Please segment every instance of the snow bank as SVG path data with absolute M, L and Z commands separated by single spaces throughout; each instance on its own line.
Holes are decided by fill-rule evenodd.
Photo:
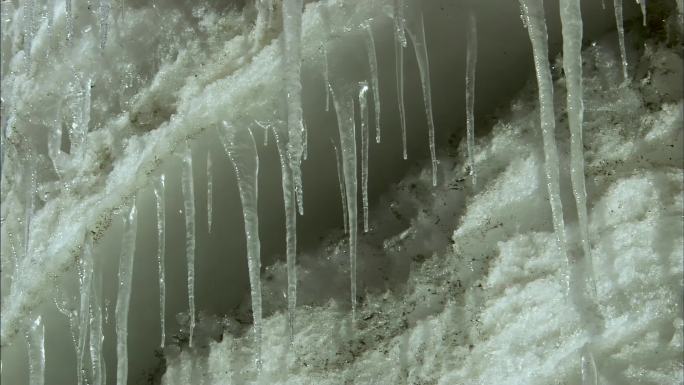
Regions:
M 352 326 L 346 294 L 345 247 L 338 234 L 331 235 L 317 254 L 300 257 L 300 302 L 307 304 L 297 309 L 294 344 L 290 345 L 282 295 L 286 287 L 284 265 L 269 266 L 264 277 L 264 304 L 274 313 L 264 321 L 263 372 L 257 377 L 250 329 L 234 328 L 234 320 L 224 319 L 221 337 L 196 350 L 169 348 L 163 384 L 267 383 L 272 384 L 581 384 L 580 352 L 590 342 L 601 384 L 679 384 L 683 381 L 682 342 L 683 239 L 682 165 L 683 143 L 681 94 L 664 91 L 674 82 L 681 82 L 681 57 L 663 46 L 648 43 L 639 66 L 642 78 L 630 86 L 619 86 L 620 68 L 611 45 L 595 44 L 584 51 L 585 117 L 585 144 L 590 239 L 597 287 L 599 336 L 591 341 L 585 331 L 586 324 L 568 297 L 569 266 L 556 246 L 544 178 L 537 108 L 532 87 L 523 92 L 488 136 L 476 142 L 475 155 L 479 191 L 473 191 L 467 176 L 465 143 L 439 164 L 443 183 L 432 191 L 430 167 L 403 180 L 385 200 L 386 207 L 370 214 L 375 233 L 361 237 L 359 247 L 360 294 L 357 322 Z M 564 110 L 562 77 L 555 82 L 558 139 L 564 202 L 572 202 L 569 186 L 569 135 Z M 580 252 L 580 242 L 573 204 L 565 205 L 570 252 Z M 648 101 L 643 95 L 660 95 Z M 655 80 L 667 73 L 667 80 Z

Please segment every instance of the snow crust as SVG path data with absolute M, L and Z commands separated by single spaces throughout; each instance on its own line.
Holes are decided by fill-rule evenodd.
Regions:
M 440 161 L 440 186 L 432 190 L 430 165 L 404 179 L 371 215 L 371 232 L 360 237 L 358 251 L 359 293 L 356 324 L 352 327 L 345 287 L 347 275 L 345 242 L 340 234 L 332 234 L 316 253 L 300 256 L 300 285 L 293 346 L 290 341 L 282 294 L 286 291 L 285 267 L 280 262 L 267 268 L 264 277 L 264 306 L 272 315 L 264 319 L 262 374 L 257 378 L 249 329 L 241 330 L 232 319 L 205 321 L 216 339 L 193 351 L 168 349 L 164 384 L 471 384 L 580 384 L 581 349 L 589 340 L 583 321 L 568 297 L 568 281 L 571 268 L 557 247 L 544 180 L 544 167 L 535 90 L 530 85 L 493 127 L 491 134 L 478 140 L 473 151 L 479 190 L 474 192 L 468 179 L 466 141 Z M 584 135 L 589 221 L 589 242 L 594 259 L 601 330 L 591 344 L 601 384 L 680 384 L 684 381 L 682 299 L 684 264 L 682 260 L 683 131 L 681 90 L 666 90 L 676 82 L 681 85 L 681 56 L 666 47 L 648 42 L 638 67 L 642 76 L 631 85 L 621 85 L 620 61 L 613 46 L 604 42 L 584 50 L 585 121 Z M 564 78 L 556 78 L 557 140 L 561 162 L 561 189 L 564 202 L 573 202 L 569 177 L 570 138 L 565 110 Z M 574 205 L 564 205 L 570 254 L 582 252 Z

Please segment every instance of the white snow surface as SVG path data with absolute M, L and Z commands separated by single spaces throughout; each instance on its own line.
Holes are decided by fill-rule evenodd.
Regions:
M 263 370 L 257 378 L 251 334 L 225 330 L 221 338 L 193 351 L 166 349 L 167 367 L 162 384 L 565 384 L 581 384 L 580 356 L 589 338 L 567 292 L 570 268 L 556 245 L 545 180 L 536 90 L 530 85 L 515 100 L 486 137 L 477 140 L 474 159 L 478 174 L 478 192 L 474 193 L 469 183 L 465 141 L 440 162 L 440 185 L 432 190 L 430 166 L 405 178 L 383 202 L 384 208 L 371 211 L 371 228 L 394 235 L 378 240 L 370 233 L 359 238 L 359 296 L 356 325 L 352 326 L 345 288 L 348 277 L 345 236 L 334 233 L 318 252 L 298 257 L 300 287 L 293 346 L 290 342 L 283 296 L 287 284 L 283 262 L 267 268 L 264 277 L 264 307 L 272 309 L 263 326 Z M 680 384 L 684 381 L 682 299 L 683 282 L 682 163 L 683 146 L 681 89 L 681 59 L 674 51 L 649 43 L 638 66 L 641 76 L 630 85 L 620 85 L 622 79 L 616 51 L 596 44 L 584 51 L 585 118 L 584 133 L 590 244 L 597 281 L 598 310 L 604 327 L 591 344 L 601 384 Z M 570 254 L 582 252 L 569 177 L 569 131 L 566 118 L 564 79 L 555 80 L 558 146 L 561 163 L 561 183 Z

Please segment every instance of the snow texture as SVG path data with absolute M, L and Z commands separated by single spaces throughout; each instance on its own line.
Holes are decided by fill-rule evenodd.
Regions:
M 651 80 L 620 88 L 621 70 L 619 65 L 599 65 L 616 51 L 596 43 L 584 53 L 585 120 L 584 125 L 590 247 L 596 263 L 598 305 L 605 327 L 588 348 L 580 313 L 568 297 L 568 262 L 557 247 L 547 195 L 536 89 L 529 85 L 487 136 L 478 140 L 473 151 L 481 190 L 474 194 L 465 187 L 468 173 L 466 143 L 461 143 L 457 156 L 439 162 L 445 179 L 432 194 L 430 166 L 406 178 L 385 201 L 386 208 L 377 209 L 373 219 L 385 229 L 359 240 L 359 269 L 360 287 L 356 324 L 351 327 L 348 302 L 325 291 L 308 292 L 307 306 L 299 307 L 292 355 L 285 330 L 286 314 L 277 311 L 263 322 L 263 369 L 259 380 L 271 384 L 509 384 L 596 383 L 591 377 L 595 371 L 599 384 L 682 383 L 682 285 L 684 241 L 682 231 L 682 100 L 662 97 L 665 84 L 652 80 L 661 74 L 678 72 L 663 59 L 674 53 L 663 46 L 650 44 L 639 65 L 650 74 Z M 242 335 L 226 329 L 221 341 L 212 342 L 204 353 L 181 352 L 168 358 L 163 384 L 198 383 L 207 384 L 258 383 L 251 360 L 254 345 Z M 306 287 L 336 286 L 344 277 L 321 266 L 318 255 L 301 255 L 299 262 Z M 561 167 L 561 184 L 569 186 L 570 135 L 566 121 L 559 121 L 557 139 Z M 318 252 L 344 270 L 345 242 L 334 234 Z M 568 241 L 571 250 L 581 250 L 581 238 L 573 210 L 566 208 Z M 273 277 L 263 292 L 279 293 L 285 271 L 280 263 L 265 269 Z M 661 94 L 656 103 L 646 104 L 640 95 Z M 564 95 L 564 78 L 554 84 L 560 95 Z M 556 98 L 555 109 L 562 110 L 565 98 Z M 562 191 L 564 200 L 572 202 L 572 192 Z

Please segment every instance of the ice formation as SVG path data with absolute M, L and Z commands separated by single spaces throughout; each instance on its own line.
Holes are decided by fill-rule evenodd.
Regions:
M 158 272 L 160 316 L 161 340 L 160 345 L 163 349 L 165 345 L 166 335 L 165 320 L 166 288 L 165 257 L 166 233 L 166 196 L 165 177 L 163 173 L 156 182 L 154 188 L 157 228 L 157 258 Z
M 416 0 L 349 1 L 256 0 L 237 5 L 112 3 L 108 0 L 2 1 L 2 316 L 3 382 L 54 383 L 53 372 L 78 384 L 135 383 L 143 378 L 161 384 L 214 383 L 332 384 L 461 383 L 682 383 L 682 233 L 682 176 L 681 55 L 666 46 L 679 44 L 682 32 L 672 6 L 640 0 L 641 21 L 634 27 L 630 5 L 614 0 L 615 45 L 601 40 L 582 51 L 583 23 L 578 0 L 560 0 L 563 65 L 549 63 L 548 27 L 542 0 L 519 0 L 532 48 L 537 87 L 526 87 L 488 132 L 491 119 L 478 119 L 478 140 L 475 135 L 475 65 L 478 69 L 478 101 L 491 100 L 491 60 L 477 56 L 496 45 L 486 27 L 495 13 L 486 4 L 450 5 L 446 9 Z M 428 151 L 429 165 L 412 173 L 381 198 L 375 186 L 391 178 L 376 172 L 393 146 L 407 160 L 409 147 Z M 210 253 L 229 261 L 230 293 L 210 290 L 233 310 L 206 311 L 207 291 L 198 284 L 213 267 Z M 444 111 L 444 67 L 465 62 L 464 88 L 454 92 L 465 98 L 464 117 L 455 125 Z M 331 229 L 318 250 L 305 250 L 296 243 L 308 238 L 307 219 L 338 215 L 337 205 L 342 205 L 345 234 Z M 661 37 L 645 28 L 647 6 L 669 8 Z M 175 237 L 184 241 L 187 297 L 179 293 Z M 462 20 L 464 38 L 444 37 L 431 20 Z M 143 340 L 155 340 L 159 364 L 136 362 Z M 432 47 L 443 40 L 463 42 L 466 51 L 456 60 Z M 240 201 L 244 234 L 227 219 L 226 206 Z M 154 336 L 132 337 L 140 318 L 155 319 Z M 194 174 L 191 148 L 207 151 L 205 172 Z M 246 261 L 248 296 L 237 306 L 241 294 L 240 261 Z M 325 105 L 314 103 L 310 88 L 321 92 L 318 74 L 323 76 Z M 393 48 L 395 72 L 385 71 L 387 48 Z M 332 96 L 334 123 L 321 123 L 320 114 L 329 109 Z M 264 129 L 263 146 L 255 141 L 252 127 Z M 211 158 L 212 146 L 222 146 L 228 156 Z M 445 143 L 440 139 L 446 131 L 462 129 Z M 268 230 L 275 221 L 283 227 L 278 237 Z M 326 183 L 339 184 L 341 203 Z M 65 342 L 50 342 L 58 326 Z M 206 194 L 194 195 L 194 183 L 207 187 Z M 118 253 L 118 276 L 108 274 Z M 234 244 L 237 232 L 244 240 L 244 251 Z M 275 257 L 280 237 L 284 263 Z M 178 309 L 179 297 L 187 298 L 188 308 Z M 275 146 L 268 146 L 268 130 L 273 130 Z M 370 120 L 374 120 L 375 144 L 370 139 Z M 403 58 L 410 39 L 414 55 Z M 464 188 L 469 173 L 476 189 Z M 166 316 L 182 312 L 170 324 Z M 280 166 L 263 161 L 276 157 Z
M 116 308 L 116 334 L 117 338 L 116 345 L 117 364 L 116 368 L 116 381 L 117 385 L 124 385 L 128 383 L 128 371 L 129 367 L 128 358 L 128 319 L 131 296 L 132 294 L 131 289 L 135 252 L 137 229 L 138 215 L 135 200 L 131 204 L 128 214 L 124 218 L 124 233 L 121 245 L 121 251 L 118 276 L 119 281 Z M 82 359 L 77 353 L 77 360 Z M 77 374 L 81 375 L 81 371 Z
M 468 19 L 467 51 L 466 56 L 466 78 L 465 82 L 466 102 L 466 113 L 467 119 L 466 123 L 467 135 L 467 143 L 468 159 L 473 186 L 477 186 L 477 174 L 474 165 L 473 153 L 475 144 L 475 131 L 474 114 L 475 92 L 476 67 L 477 61 L 477 21 L 474 13 L 470 13 Z
M 182 189 L 186 236 L 186 243 L 187 285 L 189 310 L 188 311 L 190 320 L 189 329 L 189 344 L 192 348 L 194 331 L 196 322 L 195 293 L 195 271 L 196 237 L 195 202 L 192 154 L 190 145 L 186 143 L 183 152 Z
M 466 143 L 461 143 L 459 155 L 439 162 L 448 184 L 440 184 L 432 195 L 430 166 L 402 180 L 386 202 L 399 201 L 402 212 L 412 217 L 398 217 L 390 204 L 377 209 L 373 218 L 387 227 L 377 238 L 361 238 L 359 268 L 370 276 L 377 265 L 389 271 L 410 263 L 412 267 L 406 282 L 394 291 L 387 282 L 365 293 L 363 303 L 357 309 L 357 324 L 352 332 L 345 307 L 335 300 L 298 311 L 293 357 L 283 358 L 290 341 L 282 332 L 285 315 L 279 312 L 264 320 L 264 364 L 261 380 L 274 384 L 322 384 L 473 383 L 568 384 L 635 383 L 679 384 L 682 380 L 683 329 L 681 292 L 684 267 L 681 256 L 684 239 L 681 233 L 683 137 L 681 96 L 647 107 L 640 95 L 654 93 L 654 83 L 622 88 L 619 58 L 602 56 L 610 51 L 597 45 L 585 52 L 584 80 L 586 111 L 584 123 L 587 187 L 590 205 L 590 241 L 596 264 L 598 305 L 605 318 L 605 329 L 589 349 L 581 315 L 567 298 L 567 262 L 557 246 L 548 200 L 535 87 L 527 87 L 488 135 L 477 142 L 476 155 L 482 191 L 474 194 L 464 188 L 468 173 Z M 183 351 L 169 362 L 163 384 L 178 384 L 177 378 L 203 383 L 257 383 L 248 367 L 252 350 L 242 336 L 225 333 L 222 341 L 212 342 L 206 357 Z M 661 59 L 675 54 L 664 47 L 654 48 L 654 53 L 642 61 L 665 91 L 674 67 L 660 67 Z M 566 133 L 559 135 L 560 164 L 569 164 L 571 141 L 566 122 L 558 124 Z M 323 249 L 300 258 L 301 265 L 315 270 L 318 253 L 331 253 L 330 259 L 344 256 L 343 249 Z M 579 238 L 579 223 L 570 220 L 566 227 L 571 239 Z M 562 183 L 570 183 L 570 170 L 566 166 L 561 171 Z M 344 278 L 325 273 L 328 286 Z M 433 243 L 446 245 L 440 252 L 424 241 L 433 237 Z M 409 224 L 407 232 L 396 233 L 399 224 Z M 377 242 L 384 244 L 380 256 L 374 255 Z M 559 109 L 566 102 L 559 97 L 554 106 Z M 562 78 L 554 87 L 564 90 Z M 562 196 L 572 200 L 571 192 Z

